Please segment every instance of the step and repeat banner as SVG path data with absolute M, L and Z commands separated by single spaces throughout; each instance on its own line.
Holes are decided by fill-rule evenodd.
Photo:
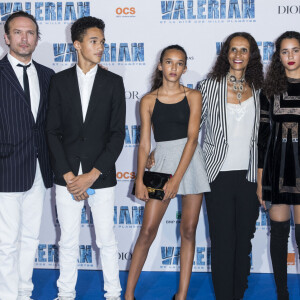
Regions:
M 136 175 L 136 162 L 140 135 L 139 102 L 143 95 L 149 90 L 151 77 L 157 65 L 160 51 L 165 47 L 172 44 L 179 44 L 186 49 L 188 56 L 188 70 L 182 79 L 184 85 L 193 88 L 198 81 L 206 77 L 218 54 L 223 41 L 230 34 L 237 31 L 246 31 L 252 34 L 256 40 L 260 49 L 264 65 L 267 66 L 274 50 L 274 40 L 285 30 L 300 30 L 300 4 L 298 0 L 185 0 L 181 1 L 137 0 L 92 0 L 88 1 L 0 1 L 0 36 L 4 34 L 3 24 L 13 11 L 24 10 L 36 17 L 40 27 L 41 39 L 34 55 L 35 60 L 53 69 L 57 72 L 70 67 L 76 63 L 76 53 L 70 38 L 70 26 L 76 19 L 85 16 L 93 16 L 103 19 L 106 25 L 105 33 L 106 41 L 102 64 L 111 71 L 123 76 L 126 90 L 127 115 L 126 120 L 126 134 L 123 150 L 117 162 L 117 188 L 114 219 L 119 251 L 119 264 L 121 270 L 128 270 L 133 250 L 143 219 L 144 203 L 134 198 L 131 194 L 132 185 Z M 174 198 L 171 203 L 161 223 L 158 234 L 150 250 L 148 258 L 144 267 L 145 271 L 179 271 L 180 243 L 181 198 Z M 48 191 L 45 203 L 39 245 L 36 258 L 36 268 L 59 268 L 58 244 L 60 233 L 55 204 L 55 190 Z M 101 263 L 96 245 L 92 214 L 86 202 L 82 214 L 82 224 L 80 240 L 78 265 L 80 269 L 101 269 Z M 257 228 L 253 242 L 252 263 L 252 272 L 272 272 L 269 254 L 269 218 L 262 210 L 257 222 Z M 206 207 L 204 202 L 199 221 L 193 272 L 210 272 L 211 254 Z M 288 272 L 293 273 L 299 272 L 295 239 L 289 240 Z M 9 50 L 1 38 L 0 45 L 0 53 L 1 57 Z M 291 222 L 291 236 L 294 236 L 294 224 Z

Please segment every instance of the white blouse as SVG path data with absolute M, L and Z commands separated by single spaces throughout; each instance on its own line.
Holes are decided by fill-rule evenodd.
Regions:
M 249 166 L 250 152 L 250 145 L 252 133 L 254 127 L 255 115 L 255 109 L 254 100 L 253 96 L 238 104 L 227 103 L 226 108 L 227 129 L 228 143 L 228 149 L 226 157 L 222 167 L 220 171 L 241 170 L 247 170 Z

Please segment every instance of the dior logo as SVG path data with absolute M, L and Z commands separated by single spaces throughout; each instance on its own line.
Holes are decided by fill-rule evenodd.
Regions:
M 119 252 L 119 260 L 127 260 L 127 261 L 132 259 L 132 253 L 130 252 Z
M 290 5 L 292 6 L 278 6 L 278 14 L 300 14 L 300 6 L 294 5 Z
M 140 99 L 139 94 L 139 92 L 137 91 L 125 91 L 125 96 L 126 100 L 138 100 Z

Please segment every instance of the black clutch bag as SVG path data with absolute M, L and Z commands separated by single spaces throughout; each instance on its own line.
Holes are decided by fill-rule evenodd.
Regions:
M 164 192 L 163 188 L 165 184 L 172 176 L 171 174 L 161 173 L 157 172 L 145 171 L 143 178 L 143 182 L 146 187 L 147 187 L 149 198 L 153 199 L 162 200 L 163 200 L 164 196 Z M 135 195 L 135 184 L 134 184 L 132 192 L 133 195 Z

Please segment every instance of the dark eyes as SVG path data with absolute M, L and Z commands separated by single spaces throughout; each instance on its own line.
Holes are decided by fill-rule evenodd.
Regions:
M 96 40 L 91 40 L 91 43 L 94 44 L 98 43 L 98 41 Z M 105 41 L 100 41 L 100 44 L 103 45 L 105 44 Z
M 288 51 L 286 50 L 285 50 L 280 53 L 284 55 L 289 53 L 288 52 Z M 293 49 L 294 52 L 297 53 L 300 51 L 300 50 L 298 47 L 297 49 Z
M 16 34 L 21 34 L 21 31 L 17 30 L 13 32 Z M 33 35 L 34 35 L 34 32 L 32 31 L 28 31 L 28 34 Z
M 170 60 L 165 61 L 166 64 L 170 64 L 173 62 Z M 181 62 L 178 63 L 179 66 L 183 66 L 184 64 Z
M 246 48 L 242 48 L 240 51 L 243 53 L 247 53 L 248 51 L 248 49 Z M 236 48 L 232 48 L 231 50 L 232 52 L 236 52 L 239 50 Z

